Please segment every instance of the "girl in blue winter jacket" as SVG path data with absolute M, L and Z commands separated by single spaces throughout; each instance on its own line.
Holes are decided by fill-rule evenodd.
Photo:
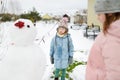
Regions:
M 59 26 L 57 29 L 57 33 L 56 34 L 53 38 L 51 42 L 50 49 L 50 57 L 53 58 L 54 58 L 55 73 L 55 79 L 53 80 L 58 80 L 58 78 L 60 70 L 62 71 L 62 73 L 61 80 L 65 80 L 66 73 L 66 69 L 68 66 L 68 65 L 72 63 L 73 55 L 73 49 L 74 49 L 73 45 L 72 40 L 69 33 L 68 32 L 68 28 L 64 26 Z

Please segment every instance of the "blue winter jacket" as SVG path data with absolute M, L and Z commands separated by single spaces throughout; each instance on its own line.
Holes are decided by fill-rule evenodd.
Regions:
M 73 57 L 73 52 L 74 48 L 71 37 L 70 38 L 70 34 L 66 34 L 65 36 L 61 37 L 60 37 L 56 34 L 55 38 L 54 36 L 51 42 L 50 49 L 50 56 L 53 57 L 54 57 L 54 64 L 55 68 L 60 69 L 64 69 L 68 67 L 68 59 L 69 57 Z

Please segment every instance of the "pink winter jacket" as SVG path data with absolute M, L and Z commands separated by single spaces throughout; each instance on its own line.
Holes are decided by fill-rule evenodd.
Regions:
M 96 39 L 91 49 L 91 50 L 88 60 L 86 71 L 86 80 L 120 80 L 120 20 L 118 20 L 116 21 L 111 24 L 109 30 L 108 28 L 108 33 L 105 35 L 101 32 L 97 38 Z

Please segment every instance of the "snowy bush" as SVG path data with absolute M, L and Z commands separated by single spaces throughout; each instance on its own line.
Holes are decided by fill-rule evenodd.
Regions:
M 70 80 L 74 80 L 70 77 L 70 73 L 72 73 L 75 68 L 76 67 L 80 65 L 86 65 L 86 62 L 80 61 L 82 62 L 76 61 L 75 61 L 70 65 L 68 66 L 66 74 L 66 78 Z M 51 78 L 54 78 L 55 76 L 54 77 L 55 71 L 54 69 L 53 71 L 53 75 L 52 73 Z M 63 74 L 60 72 L 59 75 L 59 77 Z

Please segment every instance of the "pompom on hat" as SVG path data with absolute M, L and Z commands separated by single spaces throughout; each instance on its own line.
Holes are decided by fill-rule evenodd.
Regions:
M 120 0 L 96 0 L 95 6 L 95 10 L 96 14 L 103 13 L 113 13 L 120 12 Z

